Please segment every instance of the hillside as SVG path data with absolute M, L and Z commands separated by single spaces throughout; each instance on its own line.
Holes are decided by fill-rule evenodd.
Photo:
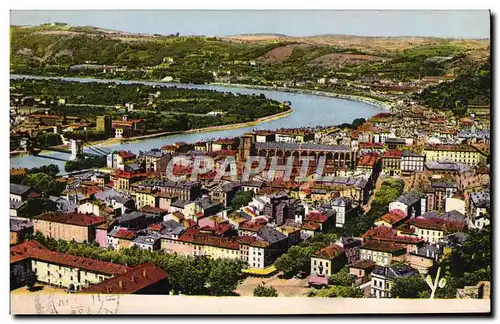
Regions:
M 114 77 L 129 79 L 162 79 L 168 76 L 180 81 L 207 82 L 215 80 L 229 80 L 262 84 L 275 81 L 312 80 L 323 77 L 338 77 L 338 73 L 347 77 L 372 76 L 388 77 L 396 79 L 413 78 L 448 74 L 462 74 L 464 66 L 477 66 L 489 59 L 489 40 L 469 40 L 407 37 L 392 38 L 327 35 L 300 38 L 273 34 L 214 37 L 134 34 L 91 27 L 74 27 L 64 24 L 30 26 L 11 26 L 11 73 L 49 74 L 56 75 L 84 75 L 103 76 L 111 70 Z
M 436 86 L 427 88 L 420 94 L 415 97 L 420 100 L 423 104 L 432 107 L 438 107 L 448 109 L 459 115 L 464 114 L 467 106 L 472 105 L 489 106 L 491 95 L 491 73 L 489 64 L 484 64 L 480 68 L 460 76 L 452 82 L 443 83 Z

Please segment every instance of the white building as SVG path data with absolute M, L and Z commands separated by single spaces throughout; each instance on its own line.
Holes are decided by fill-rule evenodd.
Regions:
M 99 212 L 100 212 L 99 206 L 91 202 L 87 201 L 88 202 L 83 203 L 78 206 L 78 213 L 87 214 L 92 214 L 98 216 L 100 216 Z
M 342 227 L 345 223 L 346 218 L 346 214 L 352 209 L 352 202 L 350 198 L 348 197 L 338 197 L 338 198 L 333 199 L 331 208 L 335 213 L 335 226 L 338 227 Z
M 409 150 L 404 150 L 402 155 L 401 164 L 401 171 L 404 172 L 419 172 L 424 170 L 425 158 L 425 156 L 414 152 Z
M 463 199 L 456 197 L 452 197 L 450 198 L 446 198 L 445 203 L 445 212 L 449 212 L 453 210 L 455 210 L 465 215 L 466 214 L 465 207 L 465 202 Z
M 378 298 L 391 298 L 392 296 L 391 291 L 394 284 L 394 280 L 398 278 L 404 277 L 415 276 L 419 275 L 417 271 L 405 265 L 398 266 L 394 266 L 384 267 L 376 266 L 371 274 L 372 279 L 371 284 L 371 297 Z

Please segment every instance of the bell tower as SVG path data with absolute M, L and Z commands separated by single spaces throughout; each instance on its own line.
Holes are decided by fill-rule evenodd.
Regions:
M 253 153 L 254 149 L 253 136 L 249 134 L 245 134 L 240 138 L 240 142 L 238 154 L 238 160 L 241 161 L 246 161 L 247 158 Z

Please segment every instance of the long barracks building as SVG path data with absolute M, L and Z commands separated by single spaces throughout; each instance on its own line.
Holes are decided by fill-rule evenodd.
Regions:
M 325 157 L 325 164 L 342 167 L 354 165 L 356 158 L 356 154 L 348 146 L 342 145 L 330 145 L 302 143 L 287 143 L 267 142 L 263 143 L 259 142 L 255 143 L 251 135 L 244 135 L 241 139 L 238 156 L 240 161 L 244 161 L 249 156 L 255 156 L 272 157 L 276 156 L 286 161 L 288 157 L 293 156 L 298 161 L 301 157 L 308 156 L 314 157 L 315 161 L 318 161 L 321 157 Z

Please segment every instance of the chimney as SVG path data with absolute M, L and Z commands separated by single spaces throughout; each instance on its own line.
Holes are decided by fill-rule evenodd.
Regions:
M 426 250 L 426 257 L 429 257 L 429 250 Z
M 122 288 L 123 288 L 123 282 L 121 279 L 119 282 L 119 287 Z

